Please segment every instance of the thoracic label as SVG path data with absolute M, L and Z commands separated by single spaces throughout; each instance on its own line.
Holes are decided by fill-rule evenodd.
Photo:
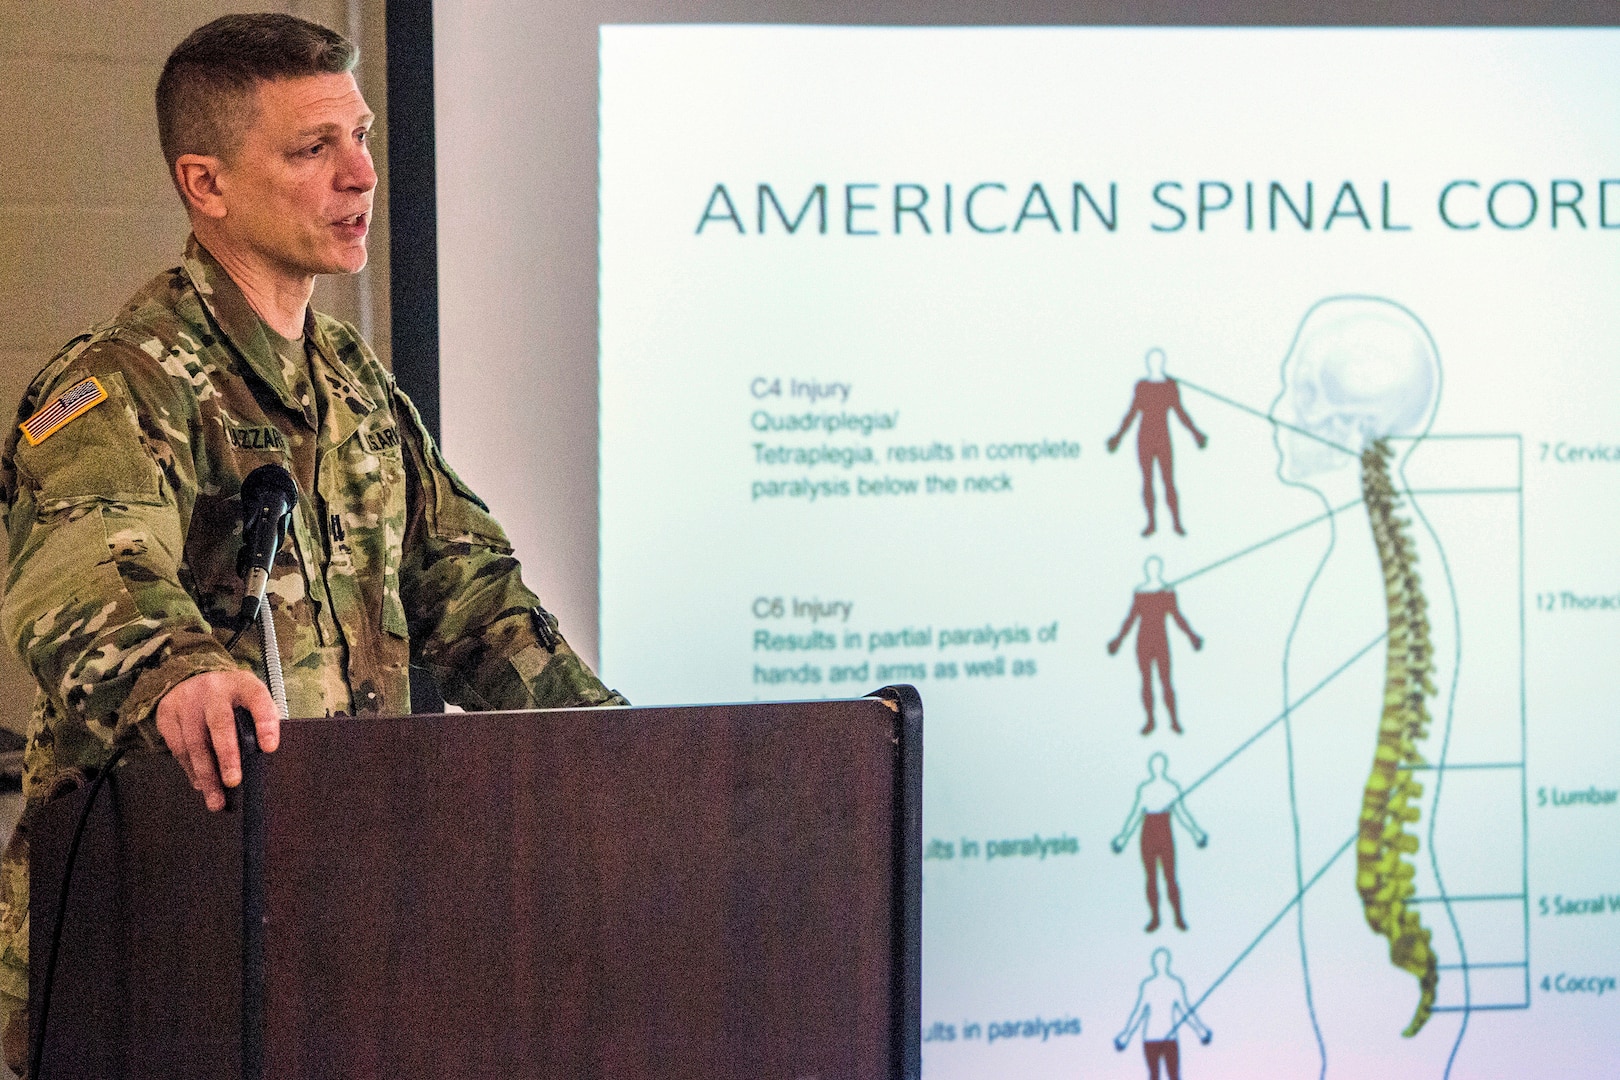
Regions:
M 1432 681 L 1433 653 L 1426 603 L 1417 569 L 1417 554 L 1407 532 L 1410 522 L 1395 515 L 1399 502 L 1389 476 L 1390 446 L 1378 439 L 1362 454 L 1362 487 L 1384 576 L 1388 628 L 1384 695 L 1373 766 L 1364 793 L 1357 844 L 1357 884 L 1368 923 L 1376 933 L 1388 938 L 1391 962 L 1419 979 L 1420 995 L 1415 1013 L 1403 1035 L 1413 1037 L 1429 1019 L 1435 1002 L 1438 972 L 1429 929 L 1423 927 L 1418 910 L 1407 902 L 1413 896 L 1415 867 L 1406 857 L 1418 851 L 1419 840 L 1405 828 L 1420 817 L 1421 784 L 1413 778 L 1412 769 L 1425 763 L 1416 746 L 1426 737 L 1430 719 L 1425 700 L 1436 692 Z

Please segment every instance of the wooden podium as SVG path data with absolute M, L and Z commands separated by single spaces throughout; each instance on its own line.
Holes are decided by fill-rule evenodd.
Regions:
M 289 721 L 274 755 L 253 754 L 235 808 L 210 816 L 171 758 L 143 755 L 116 769 L 91 812 L 74 871 L 48 1022 L 43 1077 L 370 1080 L 559 1078 L 736 1080 L 916 1077 L 919 1071 L 921 704 L 911 687 L 890 687 L 865 700 Z M 41 987 L 67 848 L 85 791 L 51 805 L 32 832 L 31 1016 L 37 1041 Z

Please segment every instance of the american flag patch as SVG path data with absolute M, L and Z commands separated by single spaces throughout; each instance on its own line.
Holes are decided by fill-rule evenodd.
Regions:
M 36 446 L 69 422 L 108 398 L 108 393 L 96 377 L 88 377 L 60 394 L 57 398 L 19 426 L 30 446 Z

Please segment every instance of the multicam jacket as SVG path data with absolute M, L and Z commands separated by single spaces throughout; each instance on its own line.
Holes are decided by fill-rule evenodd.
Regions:
M 412 405 L 351 326 L 311 311 L 301 350 L 269 330 L 222 267 L 192 238 L 181 267 L 157 276 L 110 322 L 70 343 L 29 386 L 0 461 L 0 482 L 11 549 L 0 626 L 40 685 L 26 748 L 23 825 L 0 866 L 0 997 L 27 1001 L 27 826 L 44 801 L 91 776 L 121 742 L 163 747 L 153 719 L 158 701 L 181 680 L 203 672 L 247 667 L 264 672 L 256 632 L 225 651 L 240 606 L 241 482 L 256 466 L 274 462 L 288 468 L 301 490 L 289 534 L 275 562 L 265 601 L 274 613 L 292 717 L 398 714 L 410 711 L 408 663 L 433 672 L 449 701 L 479 710 L 624 703 L 571 650 L 523 582 L 508 537 L 446 463 Z

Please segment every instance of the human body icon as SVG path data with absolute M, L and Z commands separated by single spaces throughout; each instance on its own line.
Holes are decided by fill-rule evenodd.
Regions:
M 1170 511 L 1174 532 L 1185 535 L 1179 514 L 1179 498 L 1173 475 L 1173 455 L 1169 414 L 1173 412 L 1184 427 L 1191 432 L 1199 449 L 1207 445 L 1207 436 L 1198 429 L 1182 405 L 1177 381 L 1165 375 L 1165 355 L 1162 349 L 1153 348 L 1146 355 L 1148 378 L 1136 382 L 1130 406 L 1118 430 L 1107 442 L 1108 452 L 1115 452 L 1134 419 L 1140 415 L 1137 446 L 1143 486 L 1142 496 L 1147 515 L 1147 524 L 1141 535 L 1150 536 L 1156 531 L 1156 501 L 1153 472 L 1156 462 L 1164 484 L 1165 502 Z
M 1177 875 L 1172 818 L 1191 834 L 1196 845 L 1201 848 L 1207 846 L 1208 836 L 1198 825 L 1185 805 L 1181 786 L 1168 776 L 1166 754 L 1156 753 L 1149 758 L 1149 778 L 1137 787 L 1134 803 L 1123 827 L 1110 845 L 1116 854 L 1123 851 L 1132 834 L 1141 826 L 1140 852 L 1146 879 L 1146 894 L 1152 918 L 1145 928 L 1145 932 L 1155 932 L 1160 925 L 1158 871 L 1162 868 L 1167 893 L 1177 929 L 1186 930 Z
M 1141 734 L 1147 735 L 1155 729 L 1152 669 L 1157 666 L 1172 731 L 1181 732 L 1171 674 L 1170 645 L 1165 620 L 1173 618 L 1180 629 L 1187 635 L 1195 650 L 1200 650 L 1204 641 L 1191 627 L 1179 610 L 1175 592 L 1164 580 L 1162 574 L 1163 562 L 1156 556 L 1150 556 L 1144 563 L 1145 580 L 1135 591 L 1130 609 L 1118 634 L 1107 646 L 1110 655 L 1115 655 L 1134 622 L 1141 621 L 1137 633 L 1136 654 L 1142 682 L 1141 695 L 1147 720 Z
M 1188 1000 L 1184 982 L 1170 971 L 1171 955 L 1169 949 L 1159 948 L 1152 955 L 1153 974 L 1140 984 L 1137 1000 L 1126 1026 L 1114 1039 L 1116 1049 L 1123 1052 L 1139 1027 L 1142 1033 L 1142 1043 L 1150 1080 L 1160 1080 L 1160 1065 L 1164 1066 L 1166 1080 L 1180 1080 L 1178 1031 L 1184 1024 L 1191 1027 L 1205 1046 L 1212 1040 L 1213 1032 L 1202 1023 Z

